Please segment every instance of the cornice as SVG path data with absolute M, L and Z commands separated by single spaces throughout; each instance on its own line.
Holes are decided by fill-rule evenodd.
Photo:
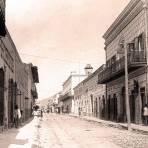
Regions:
M 144 7 L 148 7 L 148 0 L 140 0 L 143 2 L 144 6 Z
M 144 3 L 140 0 L 131 0 L 130 2 L 117 18 L 114 22 L 109 28 L 103 36 L 104 39 L 106 40 L 105 43 L 106 46 L 111 43 L 122 30 L 137 16 L 143 9 Z

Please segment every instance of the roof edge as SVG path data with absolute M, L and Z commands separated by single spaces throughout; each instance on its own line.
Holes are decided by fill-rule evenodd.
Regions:
M 133 7 L 139 3 L 140 1 L 143 2 L 143 8 L 145 4 L 147 7 L 148 5 L 148 0 L 131 0 L 124 9 L 119 15 L 108 29 L 104 34 L 103 37 L 104 39 L 108 38 L 108 37 L 110 34 L 114 29 L 115 27 L 116 29 L 116 27 L 120 22 L 121 20 L 122 22 L 123 18 L 125 18 L 129 12 L 131 12 Z

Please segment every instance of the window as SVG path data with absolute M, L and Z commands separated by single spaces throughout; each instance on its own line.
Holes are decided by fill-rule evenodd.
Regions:
M 145 42 L 144 35 L 145 37 L 144 33 L 140 34 L 139 36 L 134 39 L 135 46 L 135 50 L 140 51 L 144 50 L 144 40 Z
M 111 59 L 109 59 L 106 63 L 107 68 L 109 68 L 111 65 Z
M 144 50 L 144 41 L 142 33 L 138 38 L 138 50 L 140 51 Z
M 130 43 L 128 43 L 128 52 L 131 52 L 135 50 L 135 46 L 134 41 Z
M 114 55 L 111 59 L 111 63 L 114 64 L 116 61 L 116 55 Z

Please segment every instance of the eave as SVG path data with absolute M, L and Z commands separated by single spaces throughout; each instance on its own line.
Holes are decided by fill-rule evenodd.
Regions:
M 142 11 L 144 7 L 144 3 L 140 0 L 131 0 L 129 3 L 117 18 L 109 28 L 103 36 L 103 37 L 105 40 L 105 44 L 106 46 L 110 44 L 118 35 L 135 17 Z

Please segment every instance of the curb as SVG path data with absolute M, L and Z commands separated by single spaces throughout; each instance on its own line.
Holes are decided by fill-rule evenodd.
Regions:
M 90 122 L 99 123 L 101 125 L 110 127 L 117 128 L 123 130 L 128 130 L 128 127 L 125 125 L 123 125 L 119 123 L 111 123 L 103 122 L 95 120 L 89 119 L 82 117 L 71 115 L 69 115 L 69 116 L 81 119 L 82 120 L 84 120 Z M 143 129 L 132 128 L 132 131 L 130 131 L 134 133 L 148 135 L 148 131 L 142 130 Z

